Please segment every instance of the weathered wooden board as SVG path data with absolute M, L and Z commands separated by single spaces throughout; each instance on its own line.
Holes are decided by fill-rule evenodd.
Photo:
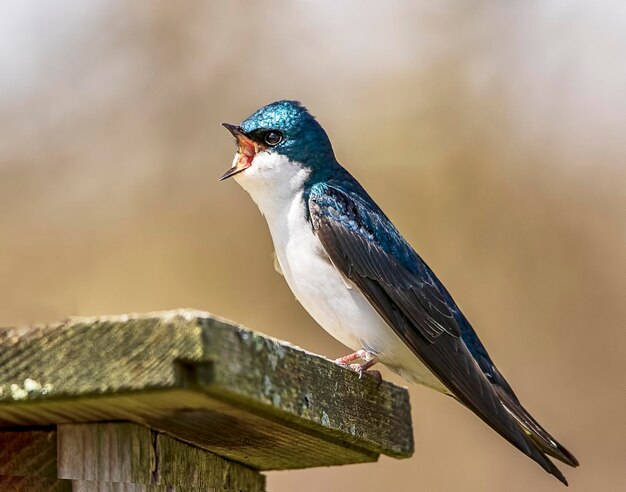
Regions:
M 163 485 L 206 490 L 262 492 L 265 488 L 265 476 L 243 465 L 231 461 L 136 424 L 123 422 L 89 424 L 63 424 L 58 426 L 58 478 L 88 481 L 129 483 Z
M 0 490 L 38 491 L 43 490 L 69 490 L 67 480 L 72 481 L 73 490 L 135 490 L 140 491 L 201 490 L 261 492 L 265 490 L 265 476 L 254 470 L 145 427 L 129 422 L 110 422 L 106 423 L 61 424 L 56 431 L 48 429 L 34 430 L 13 430 L 0 432 Z
M 4 492 L 73 492 L 72 481 L 36 477 L 10 476 L 0 475 L 0 489 Z
M 0 475 L 0 490 L 3 492 L 229 492 L 229 489 L 223 489 L 208 487 L 195 488 L 193 487 L 164 485 L 107 482 L 61 479 L 55 479 L 32 477 L 8 476 Z M 247 491 L 247 489 L 230 489 L 233 492 L 238 492 Z
M 157 455 L 153 446 L 151 429 L 132 423 L 90 423 L 88 424 L 62 424 L 58 426 L 57 436 L 58 442 L 58 478 L 111 482 L 125 482 L 146 484 L 159 483 L 155 478 Z
M 74 319 L 58 325 L 29 328 L 11 328 L 0 330 L 0 426 L 20 426 L 115 420 L 128 420 L 147 425 L 225 457 L 259 470 L 295 468 L 372 461 L 381 453 L 396 457 L 411 456 L 413 445 L 408 393 L 400 387 L 358 375 L 325 359 L 285 343 L 242 328 L 201 312 L 186 310 L 145 315 Z
M 0 475 L 51 478 L 57 478 L 57 449 L 56 432 L 52 429 L 27 429 L 0 429 Z

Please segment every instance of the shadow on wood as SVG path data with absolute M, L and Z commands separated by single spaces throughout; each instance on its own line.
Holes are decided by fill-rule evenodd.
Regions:
M 358 375 L 322 357 L 197 311 L 184 310 L 143 315 L 72 319 L 59 325 L 1 329 L 0 336 L 0 484 L 3 490 L 67 490 L 68 481 L 75 481 L 74 490 L 100 490 L 104 484 L 136 484 L 139 490 L 192 490 L 196 487 L 213 490 L 264 490 L 263 470 L 290 469 L 375 461 L 381 453 L 400 458 L 412 455 L 413 443 L 408 392 L 392 384 Z

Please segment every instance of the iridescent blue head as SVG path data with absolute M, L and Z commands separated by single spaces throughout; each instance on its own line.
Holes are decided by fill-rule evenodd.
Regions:
M 335 158 L 330 141 L 325 131 L 305 107 L 296 101 L 283 100 L 266 105 L 247 118 L 239 125 L 222 124 L 237 138 L 238 152 L 233 167 L 223 175 L 221 179 L 225 179 L 241 172 L 253 165 L 253 161 L 256 155 L 262 152 L 277 154 L 285 157 L 290 161 L 314 170 L 336 165 Z

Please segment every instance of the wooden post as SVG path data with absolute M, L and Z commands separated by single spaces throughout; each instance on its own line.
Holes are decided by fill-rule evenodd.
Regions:
M 0 489 L 22 491 L 57 490 L 163 491 L 202 490 L 263 491 L 266 483 L 261 471 L 335 465 L 375 461 L 381 453 L 401 459 L 412 455 L 413 445 L 408 392 L 394 385 L 358 375 L 322 357 L 198 311 L 182 310 L 142 315 L 73 319 L 56 325 L 0 329 Z

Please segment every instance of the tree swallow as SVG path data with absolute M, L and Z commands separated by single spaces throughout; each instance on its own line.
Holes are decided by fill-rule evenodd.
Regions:
M 232 167 L 220 179 L 233 177 L 250 195 L 266 218 L 275 248 L 275 264 L 302 306 L 328 333 L 355 352 L 338 360 L 342 365 L 361 359 L 361 364 L 350 365 L 361 374 L 379 361 L 409 381 L 423 384 L 451 396 L 467 407 L 509 442 L 566 485 L 566 478 L 548 457 L 552 457 L 572 466 L 578 466 L 576 458 L 553 438 L 524 408 L 503 376 L 495 366 L 477 335 L 444 286 L 354 177 L 337 162 L 329 139 L 323 128 L 299 102 L 278 101 L 261 108 L 239 125 L 223 124 L 236 138 L 237 148 Z

